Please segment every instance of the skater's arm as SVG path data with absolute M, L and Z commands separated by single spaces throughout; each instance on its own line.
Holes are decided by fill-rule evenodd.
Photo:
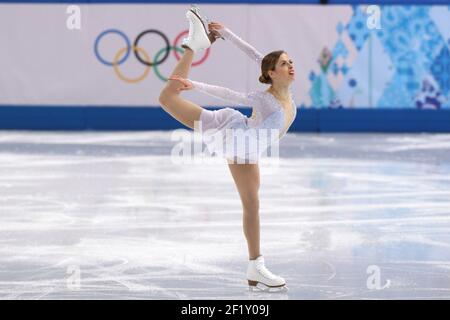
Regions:
M 238 103 L 243 105 L 248 106 L 252 105 L 252 97 L 251 93 L 244 93 L 235 91 L 228 88 L 208 84 L 196 81 L 188 80 L 193 84 L 193 88 L 205 93 L 211 96 L 216 97 L 229 102 Z
M 216 29 L 224 38 L 229 40 L 240 49 L 245 53 L 254 61 L 259 65 L 261 65 L 262 60 L 264 56 L 261 53 L 248 43 L 235 34 L 229 29 L 226 27 L 222 27 L 224 28 L 220 28 Z

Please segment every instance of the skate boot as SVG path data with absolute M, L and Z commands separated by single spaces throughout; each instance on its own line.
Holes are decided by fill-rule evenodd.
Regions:
M 186 16 L 189 21 L 190 26 L 189 27 L 189 32 L 188 37 L 183 39 L 181 47 L 190 49 L 195 52 L 196 52 L 202 49 L 207 49 L 212 43 L 209 37 L 207 29 L 202 20 L 195 10 L 191 8 L 191 9 L 187 11 Z
M 192 5 L 190 10 L 192 11 L 199 17 L 203 24 L 205 28 L 205 30 L 207 26 L 209 29 L 209 25 L 211 21 L 207 16 L 201 13 L 199 8 L 196 4 Z M 217 38 L 221 38 L 222 40 L 226 40 L 225 39 L 217 30 L 212 30 L 208 35 L 209 38 L 212 44 Z
M 249 261 L 247 272 L 247 278 L 249 286 L 249 289 L 253 290 L 257 289 L 265 291 L 273 291 L 270 289 L 275 289 L 275 291 L 282 289 L 287 289 L 285 286 L 285 282 L 284 278 L 275 275 L 268 270 L 265 266 L 264 258 L 261 254 L 257 259 Z M 258 283 L 262 284 L 266 287 L 257 287 Z

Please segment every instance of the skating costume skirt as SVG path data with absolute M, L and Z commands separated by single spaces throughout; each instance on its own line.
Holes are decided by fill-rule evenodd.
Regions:
M 202 134 L 202 139 L 211 155 L 215 154 L 220 157 L 233 160 L 239 163 L 256 163 L 270 145 L 270 138 L 262 137 L 261 133 L 257 129 L 249 127 L 249 118 L 237 110 L 230 108 L 223 108 L 218 110 L 211 110 L 203 109 L 200 117 L 201 123 L 200 131 Z

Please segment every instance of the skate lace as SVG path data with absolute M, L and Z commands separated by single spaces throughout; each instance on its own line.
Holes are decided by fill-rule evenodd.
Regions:
M 259 265 L 255 268 L 259 271 L 260 274 L 269 279 L 274 279 L 278 277 L 276 276 L 271 272 L 263 265 Z

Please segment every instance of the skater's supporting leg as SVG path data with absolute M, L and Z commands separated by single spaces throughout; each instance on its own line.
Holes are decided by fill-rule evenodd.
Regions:
M 228 164 L 239 193 L 243 207 L 243 227 L 245 236 L 247 240 L 249 256 L 250 260 L 256 259 L 260 254 L 260 232 L 259 209 L 259 195 L 258 195 L 260 184 L 259 164 L 232 164 L 229 160 Z
M 181 85 L 178 81 L 168 80 L 165 87 L 161 92 L 159 97 L 159 101 L 163 109 L 180 122 L 192 129 L 194 129 L 194 122 L 199 120 L 202 109 L 199 105 L 184 99 L 180 97 L 179 92 L 176 91 Z M 188 78 L 188 74 L 194 57 L 194 53 L 191 49 L 186 48 L 184 53 L 171 75 L 177 75 L 184 78 Z

